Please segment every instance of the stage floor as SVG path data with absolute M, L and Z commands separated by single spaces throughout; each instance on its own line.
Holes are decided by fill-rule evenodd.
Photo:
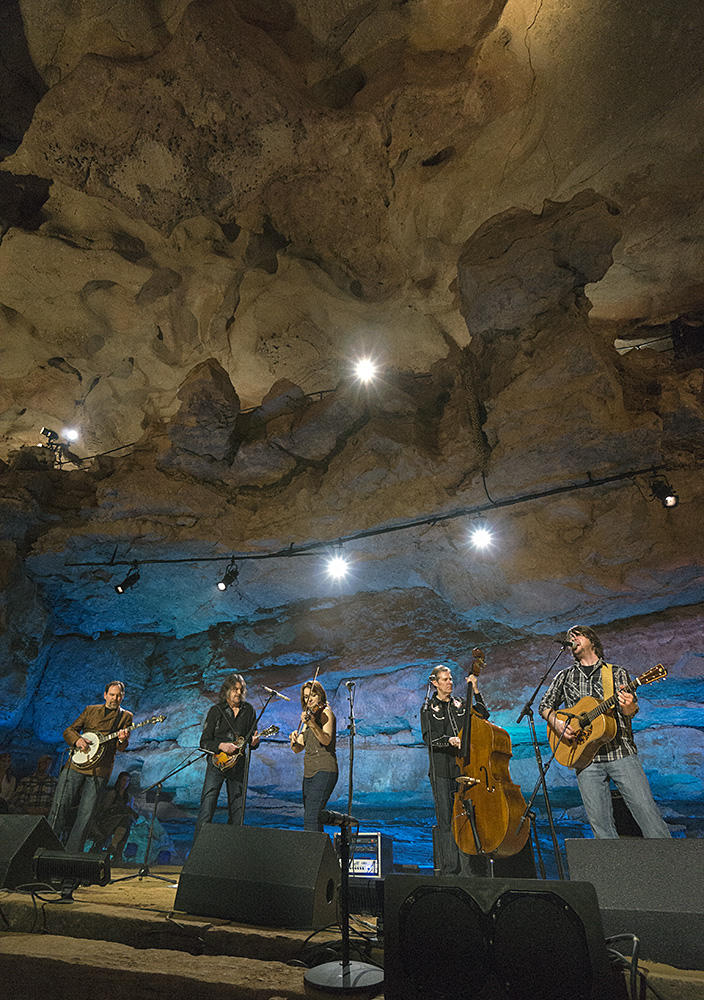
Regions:
M 72 903 L 48 902 L 57 895 L 43 892 L 42 897 L 11 891 L 0 892 L 0 981 L 13 986 L 13 996 L 46 1000 L 67 1000 L 84 991 L 96 996 L 109 991 L 112 1000 L 247 1000 L 295 1000 L 306 995 L 305 968 L 321 961 L 339 961 L 339 928 L 319 932 L 250 926 L 223 920 L 196 917 L 172 910 L 181 867 L 166 865 L 149 869 L 158 879 L 146 875 L 119 881 L 124 876 L 136 875 L 139 869 L 114 869 L 112 884 L 77 888 Z M 704 994 L 704 972 L 677 970 L 642 960 L 641 965 L 660 994 L 668 1000 L 700 1000 Z M 353 917 L 352 935 L 363 934 L 362 954 L 352 954 L 352 959 L 383 963 L 383 949 L 376 937 L 376 920 L 372 916 Z

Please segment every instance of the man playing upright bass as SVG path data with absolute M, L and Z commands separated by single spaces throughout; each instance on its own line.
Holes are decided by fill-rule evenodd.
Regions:
M 431 766 L 429 774 L 435 805 L 439 854 L 437 867 L 440 874 L 472 874 L 463 852 L 458 849 L 452 830 L 452 821 L 455 798 L 458 789 L 457 778 L 460 772 L 456 759 L 460 749 L 460 733 L 465 724 L 467 708 L 465 699 L 453 696 L 453 679 L 451 669 L 442 663 L 431 670 L 429 682 L 435 690 L 431 698 L 421 709 L 421 730 L 424 742 L 431 748 Z M 466 680 L 472 686 L 474 697 L 474 709 L 481 718 L 488 719 L 489 713 L 479 689 L 477 676 L 471 673 Z

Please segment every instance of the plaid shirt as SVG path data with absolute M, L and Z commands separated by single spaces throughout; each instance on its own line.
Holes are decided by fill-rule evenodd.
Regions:
M 40 778 L 36 773 L 21 779 L 18 784 L 15 796 L 13 800 L 13 811 L 20 813 L 29 808 L 43 810 L 48 814 L 52 801 L 56 785 L 58 780 L 50 775 Z
M 557 674 L 552 683 L 541 700 L 539 707 L 540 714 L 557 709 L 563 704 L 569 708 L 588 695 L 601 703 L 604 699 L 601 671 L 604 660 L 600 659 L 592 666 L 585 668 L 576 663 Z M 594 762 L 604 762 L 617 760 L 637 753 L 632 731 L 631 718 L 624 716 L 617 707 L 612 713 L 617 723 L 617 732 L 613 740 L 603 745 L 593 758 Z M 630 684 L 630 677 L 624 668 L 613 665 L 614 693 L 621 687 Z

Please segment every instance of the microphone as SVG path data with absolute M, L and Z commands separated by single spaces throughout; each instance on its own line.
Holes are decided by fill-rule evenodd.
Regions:
M 350 690 L 355 687 L 355 682 L 351 680 L 346 680 L 348 681 L 344 681 L 344 685 Z
M 275 696 L 287 701 L 292 700 L 287 696 L 269 687 L 262 685 L 263 690 L 267 691 L 271 695 Z
M 321 810 L 318 815 L 318 821 L 324 824 L 330 825 L 341 826 L 339 827 L 354 825 L 359 826 L 359 820 L 349 815 L 333 811 Z
M 572 641 L 564 640 L 560 638 L 554 638 L 552 641 L 561 645 L 562 649 L 574 649 L 574 644 Z

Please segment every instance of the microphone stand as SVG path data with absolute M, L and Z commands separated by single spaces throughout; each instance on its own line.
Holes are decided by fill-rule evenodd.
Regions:
M 341 858 L 340 909 L 342 938 L 341 961 L 328 962 L 309 969 L 304 973 L 304 982 L 313 992 L 332 993 L 339 995 L 376 996 L 384 979 L 384 972 L 378 966 L 368 963 L 350 960 L 349 925 L 349 862 L 350 856 L 348 830 L 352 817 L 344 816 L 340 821 L 341 832 L 340 836 Z
M 355 682 L 349 681 L 345 683 L 348 691 L 349 707 L 349 750 L 348 773 L 348 788 L 347 811 L 348 816 L 352 812 L 353 782 L 354 746 L 356 731 L 356 722 L 354 712 Z M 355 836 L 355 846 L 352 850 L 352 856 L 354 856 L 358 831 L 358 827 Z
M 156 819 L 159 799 L 163 783 L 170 777 L 206 756 L 206 753 L 200 753 L 198 757 L 191 759 L 192 752 L 186 761 L 178 765 L 157 781 L 143 790 L 144 794 L 156 788 L 152 816 L 145 853 L 144 861 L 137 873 L 111 880 L 109 884 L 113 884 L 137 878 L 141 880 L 146 877 L 166 882 L 173 885 L 173 879 L 157 875 L 151 873 L 149 866 L 149 856 L 152 841 L 154 824 Z
M 251 755 L 251 738 L 257 730 L 259 721 L 275 694 L 270 692 L 265 702 L 250 731 L 245 740 L 244 746 L 246 749 L 246 758 L 242 789 L 242 807 L 241 812 L 240 825 L 244 826 L 244 817 L 246 805 L 246 801 Z
M 519 831 L 529 814 L 534 800 L 540 787 L 542 788 L 558 876 L 559 880 L 565 880 L 565 875 L 556 832 L 545 776 L 550 765 L 555 755 L 554 751 L 546 766 L 544 766 L 537 736 L 532 705 L 539 691 L 552 671 L 559 658 L 567 647 L 563 646 L 545 671 L 534 691 L 525 704 L 515 724 L 520 724 L 524 717 L 528 716 L 532 742 L 539 773 L 538 780 L 518 826 Z M 542 857 L 539 852 L 541 867 L 541 874 L 545 877 L 543 870 Z

